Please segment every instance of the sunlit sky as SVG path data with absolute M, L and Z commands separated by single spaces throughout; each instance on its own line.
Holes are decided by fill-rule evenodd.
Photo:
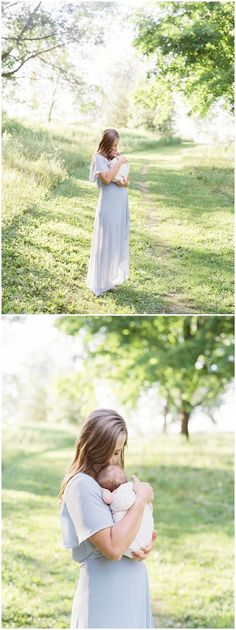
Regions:
M 77 336 L 73 337 L 59 331 L 55 328 L 56 315 L 33 315 L 25 317 L 18 316 L 10 323 L 11 317 L 3 317 L 2 335 L 3 339 L 3 375 L 21 373 L 25 366 L 44 357 L 49 357 L 53 371 L 60 373 L 70 371 L 72 354 L 81 353 L 81 342 Z M 161 412 L 161 407 L 155 392 L 150 392 L 148 396 L 144 396 L 140 401 L 138 409 L 128 414 L 128 420 L 130 427 L 130 435 L 135 434 L 135 431 L 143 433 L 151 433 L 161 430 L 163 420 Z M 197 410 L 194 414 L 190 423 L 190 432 L 201 431 L 234 431 L 234 398 L 233 393 L 231 389 L 224 397 L 222 406 L 214 414 L 218 424 L 214 426 L 206 415 Z M 117 407 L 117 402 L 110 388 L 103 384 L 96 388 L 96 399 L 97 407 Z M 172 425 L 171 432 L 177 432 L 180 428 L 176 425 Z M 127 415 L 125 409 L 119 404 L 119 411 Z
M 138 8 L 146 6 L 150 7 L 154 6 L 158 4 L 158 0 L 117 0 L 107 0 L 108 2 L 112 2 L 121 6 L 128 7 L 133 7 Z M 42 6 L 46 9 L 55 7 L 60 8 L 61 5 L 67 4 L 66 0 L 42 0 Z M 102 3 L 104 4 L 104 0 L 85 0 L 89 4 L 94 4 L 95 1 L 98 5 Z M 81 4 L 80 0 L 73 0 L 73 4 L 76 6 Z M 30 6 L 35 6 L 35 2 L 32 2 L 32 0 L 26 0 Z M 72 2 L 69 0 L 68 4 Z

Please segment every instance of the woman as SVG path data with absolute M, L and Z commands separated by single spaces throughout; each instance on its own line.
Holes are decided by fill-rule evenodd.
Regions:
M 109 165 L 109 156 L 118 150 L 119 133 L 114 129 L 108 129 L 104 131 L 96 153 L 93 158 L 90 170 L 89 181 L 96 181 L 100 191 L 96 212 L 94 230 L 87 279 L 87 285 L 96 296 L 100 296 L 107 291 L 122 283 L 128 278 L 129 270 L 129 253 L 128 249 L 129 233 L 129 212 L 127 187 L 128 182 L 123 183 L 112 182 L 113 177 L 117 174 L 122 163 L 128 161 L 125 156 L 117 155 L 118 161 L 111 169 Z
M 72 606 L 71 628 L 148 628 L 153 627 L 147 571 L 143 562 L 152 548 L 152 544 L 133 555 L 134 559 L 129 558 L 123 554 L 138 532 L 143 515 L 145 505 L 154 499 L 153 488 L 147 483 L 141 482 L 134 476 L 134 490 L 136 494 L 136 501 L 119 522 L 114 524 L 110 508 L 102 499 L 102 489 L 96 480 L 96 476 L 105 465 L 117 463 L 124 468 L 124 448 L 127 443 L 127 429 L 124 419 L 116 412 L 109 409 L 102 409 L 92 412 L 83 426 L 76 444 L 76 453 L 68 472 L 61 484 L 60 497 L 62 501 L 61 514 L 61 524 L 64 546 L 72 550 L 72 558 L 80 563 L 80 575 Z

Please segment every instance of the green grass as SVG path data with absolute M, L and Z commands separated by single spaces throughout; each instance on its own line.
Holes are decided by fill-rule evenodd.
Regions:
M 5 206 L 3 226 L 3 313 L 10 313 L 139 313 L 175 313 L 190 312 L 233 313 L 233 239 L 232 147 L 202 146 L 187 142 L 174 141 L 164 144 L 157 141 L 150 133 L 121 130 L 122 149 L 127 153 L 131 167 L 129 198 L 131 221 L 130 250 L 130 279 L 115 292 L 109 292 L 97 299 L 85 285 L 98 190 L 95 184 L 88 182 L 89 159 L 96 147 L 101 130 L 74 125 L 44 127 L 30 123 L 11 120 L 5 122 L 4 141 L 4 176 Z
M 164 436 L 130 439 L 126 459 L 126 469 L 129 476 L 135 473 L 152 484 L 155 490 L 154 517 L 158 538 L 146 562 L 149 576 L 152 605 L 156 626 L 166 628 L 233 628 L 233 440 L 230 434 L 217 435 L 204 434 L 191 436 L 189 444 L 179 436 Z M 56 505 L 56 497 L 60 480 L 74 453 L 75 430 L 67 425 L 33 424 L 4 430 L 3 553 L 3 627 L 68 628 L 72 601 L 80 566 L 71 561 L 68 553 L 61 546 L 58 513 Z

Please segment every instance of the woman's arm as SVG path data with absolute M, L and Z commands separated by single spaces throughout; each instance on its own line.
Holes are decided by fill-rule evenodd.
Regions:
M 140 527 L 143 515 L 145 504 L 153 500 L 154 496 L 152 487 L 147 483 L 142 483 L 137 480 L 136 485 L 136 501 L 127 512 L 127 514 L 117 523 L 112 527 L 106 528 L 98 532 L 90 537 L 91 542 L 108 558 L 114 560 L 120 560 L 124 552 L 129 546 L 132 541 L 135 537 Z
M 139 529 L 142 520 L 145 504 L 142 500 L 137 499 L 131 508 L 128 510 L 126 515 L 117 523 L 113 526 L 100 531 L 90 537 L 90 541 L 108 558 L 114 560 L 120 560 L 124 552 L 136 535 Z
M 117 161 L 115 165 L 108 171 L 99 173 L 98 175 L 103 183 L 106 184 L 110 184 L 113 178 L 118 172 L 121 165 L 123 163 L 128 161 L 126 157 L 124 156 L 120 156 Z

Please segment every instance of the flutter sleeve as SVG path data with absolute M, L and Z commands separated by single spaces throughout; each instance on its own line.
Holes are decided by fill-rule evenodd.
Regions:
M 87 475 L 83 477 L 76 478 L 69 484 L 65 499 L 67 509 L 80 544 L 95 533 L 105 528 L 113 526 L 114 524 L 111 511 L 108 505 L 105 504 L 102 498 L 102 488 L 92 479 Z
M 97 179 L 98 173 L 109 171 L 109 162 L 105 156 L 97 154 L 94 158 L 91 164 L 90 168 L 89 177 L 89 181 L 95 182 Z

